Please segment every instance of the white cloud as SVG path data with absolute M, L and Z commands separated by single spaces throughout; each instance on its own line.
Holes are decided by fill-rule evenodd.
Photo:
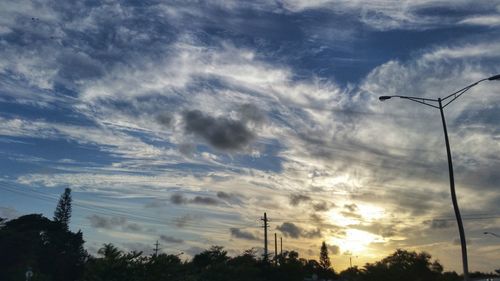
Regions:
M 7 92 L 18 99 L 37 100 L 44 98 L 79 114 L 93 125 L 84 126 L 18 117 L 0 117 L 0 134 L 7 137 L 23 137 L 70 141 L 116 157 L 115 163 L 100 165 L 93 163 L 75 166 L 70 163 L 53 163 L 54 173 L 32 173 L 19 176 L 16 181 L 24 185 L 70 186 L 84 192 L 95 192 L 122 199 L 168 199 L 173 191 L 195 196 L 215 196 L 216 192 L 241 193 L 247 202 L 244 210 L 233 203 L 202 209 L 214 225 L 221 216 L 227 230 L 236 220 L 228 214 L 244 219 L 246 223 L 254 223 L 264 209 L 278 216 L 308 221 L 311 210 L 298 213 L 288 205 L 288 193 L 300 191 L 316 200 L 322 200 L 339 205 L 360 201 L 384 210 L 389 225 L 359 225 L 374 232 L 394 230 L 394 236 L 382 245 L 367 245 L 376 250 L 385 250 L 397 245 L 439 244 L 449 237 L 449 233 L 433 236 L 420 230 L 422 221 L 448 213 L 446 165 L 440 120 L 437 111 L 396 100 L 380 103 L 377 99 L 378 95 L 397 94 L 434 97 L 443 95 L 478 79 L 500 72 L 498 64 L 500 45 L 497 41 L 482 41 L 452 47 L 440 46 L 416 55 L 407 61 L 391 60 L 375 68 L 357 85 L 344 86 L 312 76 L 298 78 L 292 67 L 270 62 L 256 50 L 225 42 L 210 47 L 185 34 L 177 42 L 157 50 L 154 57 L 126 56 L 127 61 L 107 66 L 102 76 L 75 80 L 73 85 L 59 76 L 63 51 L 51 50 L 52 46 L 20 51 L 15 46 L 5 51 L 0 62 L 2 74 L 12 71 L 14 81 L 27 81 L 31 88 L 19 93 L 14 82 Z M 447 109 L 447 115 L 461 194 L 469 193 L 459 200 L 467 211 L 478 211 L 477 203 L 489 211 L 495 208 L 495 194 L 486 181 L 498 172 L 499 131 L 495 124 L 487 124 L 478 117 L 488 108 L 493 111 L 500 100 L 493 82 L 478 86 Z M 199 109 L 214 117 L 237 118 L 241 104 L 252 104 L 267 114 L 265 123 L 255 127 L 258 137 L 249 150 L 230 154 L 204 147 L 197 151 L 195 145 L 190 146 L 192 152 L 188 157 L 178 152 L 175 145 L 198 144 L 183 133 L 181 111 L 188 109 Z M 329 9 L 335 12 L 351 14 L 376 29 L 425 28 L 449 23 L 438 16 L 419 16 L 417 12 L 429 8 L 467 7 L 467 2 L 431 1 L 403 2 L 399 1 L 283 1 L 286 12 L 298 13 L 310 9 Z M 125 7 L 112 6 L 91 11 L 85 18 L 70 23 L 69 28 L 80 31 L 97 32 L 109 8 L 117 18 L 127 17 Z M 79 94 L 74 98 L 59 99 L 55 92 L 41 90 L 31 95 L 33 88 L 52 90 L 56 79 Z M 338 236 L 352 221 L 341 227 L 335 220 L 325 223 L 325 235 Z M 252 161 L 269 161 L 280 162 L 280 169 L 264 171 L 252 167 Z M 127 28 L 118 30 L 116 37 L 122 40 L 147 40 Z M 199 11 L 170 10 L 164 7 L 168 17 L 182 17 L 183 12 L 200 16 Z M 116 238 L 150 240 L 155 237 L 108 233 Z M 172 119 L 168 127 L 156 122 L 158 114 L 167 112 Z M 238 9 L 239 3 L 218 3 L 223 9 Z M 95 61 L 84 51 L 77 56 L 91 64 Z M 215 236 L 216 241 L 226 241 L 230 232 Z M 475 179 L 475 183 L 462 181 L 464 173 Z M 253 8 L 271 5 L 267 2 L 258 2 Z M 332 216 L 342 216 L 339 210 L 332 210 Z M 470 231 L 479 230 L 483 225 L 478 223 Z M 479 21 L 470 17 L 468 24 Z M 13 29 L 10 21 L 5 28 Z
M 459 22 L 460 24 L 471 25 L 487 26 L 494 27 L 500 25 L 500 16 L 496 15 L 481 15 L 483 16 L 478 16 L 468 17 L 464 19 Z
M 458 1 L 430 0 L 409 1 L 385 0 L 378 0 L 374 1 L 366 0 L 358 0 L 354 1 L 342 0 L 282 0 L 281 2 L 286 9 L 296 13 L 311 9 L 327 9 L 339 14 L 348 13 L 352 14 L 358 17 L 360 21 L 373 28 L 381 30 L 402 29 L 426 29 L 438 26 L 447 25 L 452 23 L 446 14 L 434 15 L 426 15 L 418 12 L 426 10 L 444 8 L 448 9 L 452 8 L 456 10 L 467 10 L 470 6 L 470 2 L 464 0 Z

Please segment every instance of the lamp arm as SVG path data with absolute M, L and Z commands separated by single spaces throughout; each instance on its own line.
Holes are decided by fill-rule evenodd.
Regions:
M 425 98 L 412 96 L 405 96 L 399 95 L 396 95 L 392 96 L 389 97 L 397 97 L 405 99 L 419 100 L 421 101 L 438 102 L 438 100 L 436 99 Z
M 488 78 L 484 78 L 486 79 L 482 79 L 463 88 L 454 92 L 447 96 L 441 99 L 441 101 L 444 101 L 452 97 L 453 97 L 452 101 L 454 100 L 467 91 L 471 88 L 484 81 L 488 80 Z M 450 101 L 444 106 L 443 107 L 452 102 Z
M 400 96 L 400 98 L 405 99 L 419 103 L 425 105 L 438 109 L 439 109 L 439 107 L 428 103 L 426 101 L 429 99 L 416 98 L 412 97 L 408 97 Z M 433 101 L 432 99 L 431 101 Z

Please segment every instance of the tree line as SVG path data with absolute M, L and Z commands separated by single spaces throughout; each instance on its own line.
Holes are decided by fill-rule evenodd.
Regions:
M 83 235 L 81 231 L 75 232 L 70 231 L 68 226 L 71 218 L 71 189 L 66 189 L 59 201 L 52 220 L 38 214 L 31 214 L 10 220 L 0 219 L 0 280 L 5 281 L 27 280 L 26 271 L 30 270 L 34 274 L 28 278 L 32 281 L 197 281 L 281 281 L 326 280 L 379 281 L 447 281 L 462 280 L 456 272 L 444 272 L 442 265 L 425 252 L 419 253 L 400 249 L 380 261 L 365 264 L 362 268 L 352 267 L 338 273 L 332 267 L 325 242 L 321 244 L 319 260 L 300 258 L 297 251 L 286 251 L 272 260 L 258 256 L 255 249 L 250 249 L 235 257 L 230 257 L 222 246 L 213 246 L 196 255 L 190 260 L 181 260 L 178 256 L 164 253 L 148 255 L 135 251 L 122 251 L 112 244 L 104 244 L 98 251 L 97 256 L 90 255 L 84 248 Z M 471 277 L 491 277 L 500 275 L 500 269 L 494 274 L 472 273 Z

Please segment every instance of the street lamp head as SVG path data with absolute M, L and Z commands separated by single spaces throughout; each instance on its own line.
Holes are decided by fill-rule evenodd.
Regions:
M 491 80 L 489 81 L 494 80 L 500 80 L 500 74 L 493 76 L 488 78 L 488 80 Z
M 392 96 L 380 96 L 379 99 L 380 101 L 384 101 L 392 98 L 390 97 Z

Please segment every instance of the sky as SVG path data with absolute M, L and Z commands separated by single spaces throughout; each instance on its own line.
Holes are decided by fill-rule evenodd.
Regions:
M 112 243 L 125 250 L 140 250 L 150 254 L 158 239 L 161 251 L 188 258 L 212 245 L 223 245 L 231 256 L 253 247 L 263 249 L 262 215 L 265 211 L 269 219 L 270 249 L 274 254 L 274 233 L 283 238 L 283 250 L 298 250 L 302 258 L 318 258 L 322 240 L 327 242 L 335 270 L 347 268 L 351 256 L 355 265 L 376 261 L 399 248 L 428 252 L 449 270 L 461 271 L 460 247 L 449 190 L 448 167 L 439 110 L 400 98 L 379 102 L 379 95 L 406 95 L 430 98 L 444 97 L 469 84 L 500 73 L 500 1 L 426 0 L 402 1 L 381 0 L 129 1 L 17 1 L 0 1 L 0 217 L 14 218 L 24 214 L 41 213 L 51 218 L 59 196 L 67 186 L 73 190 L 72 231 L 83 230 L 86 250 L 94 254 L 103 243 Z M 468 243 L 470 270 L 492 271 L 500 267 L 500 240 L 483 231 L 500 232 L 500 81 L 484 81 L 445 108 L 454 163 L 457 192 Z

